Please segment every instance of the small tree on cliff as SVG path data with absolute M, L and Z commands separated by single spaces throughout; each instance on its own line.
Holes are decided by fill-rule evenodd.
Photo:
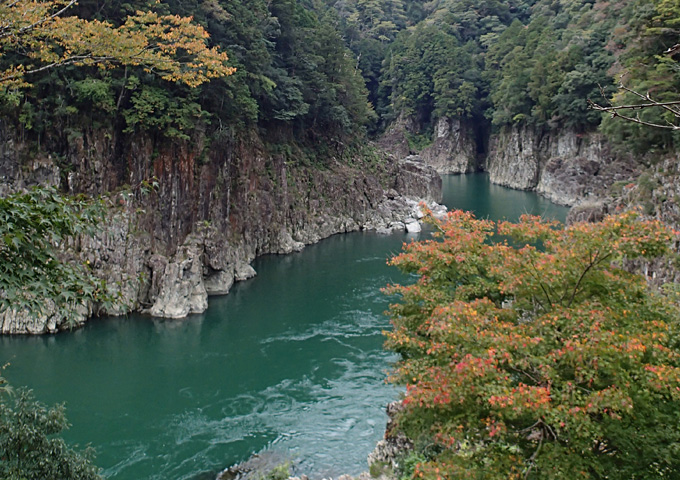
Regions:
M 133 16 L 129 16 L 122 25 L 115 27 L 111 23 L 68 16 L 69 10 L 78 0 L 5 0 L 0 3 L 0 60 L 6 65 L 0 69 L 0 87 L 19 87 L 28 86 L 26 76 L 65 65 L 98 65 L 103 68 L 119 65 L 139 66 L 150 72 L 155 72 L 166 80 L 182 82 L 193 87 L 214 78 L 229 75 L 235 70 L 227 65 L 228 55 L 215 48 L 208 48 L 206 44 L 208 33 L 189 18 L 172 15 L 161 15 L 151 12 L 138 12 Z
M 398 420 L 400 428 L 415 441 L 426 460 L 416 466 L 412 478 L 447 479 L 639 479 L 678 478 L 680 471 L 680 315 L 677 307 L 648 288 L 644 278 L 621 268 L 626 259 L 655 257 L 665 253 L 672 233 L 657 222 L 641 221 L 634 212 L 612 216 L 599 223 L 574 225 L 565 229 L 526 215 L 518 224 L 477 220 L 471 214 L 456 211 L 440 222 L 435 221 L 435 239 L 410 244 L 390 263 L 419 277 L 413 285 L 388 286 L 387 291 L 402 298 L 390 308 L 394 330 L 388 334 L 387 347 L 403 355 L 392 380 L 406 385 L 405 408 Z M 508 236 L 522 248 L 507 243 Z

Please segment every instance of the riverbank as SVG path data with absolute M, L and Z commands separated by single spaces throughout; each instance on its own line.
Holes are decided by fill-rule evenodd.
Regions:
M 71 427 L 64 435 L 69 444 L 91 444 L 97 451 L 96 463 L 110 480 L 214 479 L 219 471 L 260 451 L 275 450 L 290 453 L 302 473 L 313 479 L 336 478 L 343 473 L 357 476 L 368 469 L 366 457 L 384 437 L 386 421 L 385 406 L 399 397 L 399 389 L 384 383 L 385 373 L 396 357 L 382 349 L 384 330 L 390 327 L 384 313 L 392 299 L 379 292 L 385 285 L 409 280 L 385 262 L 419 234 L 356 232 L 328 238 L 291 255 L 261 255 L 252 264 L 259 276 L 233 286 L 229 295 L 212 297 L 207 311 L 178 320 L 137 315 L 94 319 L 70 334 L 43 336 L 0 336 L 0 363 L 12 362 L 4 374 L 13 385 L 27 385 L 43 403 L 51 404 L 65 402 Z M 554 206 L 532 193 L 511 190 L 489 184 L 487 175 L 444 177 L 444 199 L 450 208 L 474 208 L 478 217 L 516 219 L 521 213 L 543 213 L 546 207 L 556 208 L 563 220 L 568 209 Z
M 249 265 L 256 257 L 270 253 L 283 254 L 300 250 L 334 234 L 363 230 L 389 231 L 417 229 L 420 200 L 432 205 L 441 199 L 441 179 L 433 169 L 414 159 L 397 160 L 384 156 L 362 160 L 351 166 L 333 161 L 323 169 L 291 164 L 280 158 L 265 158 L 256 150 L 243 152 L 237 159 L 228 157 L 202 166 L 198 184 L 183 177 L 170 157 L 159 159 L 168 165 L 155 170 L 162 173 L 152 185 L 127 188 L 108 196 L 109 212 L 107 220 L 95 236 L 76 239 L 65 254 L 70 259 L 87 265 L 91 272 L 106 282 L 110 293 L 120 300 L 111 308 L 103 309 L 101 305 L 84 305 L 77 322 L 81 324 L 93 315 L 120 315 L 140 311 L 155 317 L 180 318 L 205 311 L 209 296 L 227 294 L 235 283 L 252 277 L 256 273 Z M 68 326 L 50 311 L 36 317 L 21 311 L 8 310 L 0 314 L 0 334 L 32 334 L 53 333 Z M 46 177 L 57 181 L 61 174 L 57 165 L 41 165 L 40 172 L 55 170 Z M 22 185 L 28 180 L 20 176 L 1 185 Z

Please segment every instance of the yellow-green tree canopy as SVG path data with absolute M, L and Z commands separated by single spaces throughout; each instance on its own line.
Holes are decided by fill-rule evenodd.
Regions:
M 192 22 L 192 18 L 173 15 L 161 15 L 151 12 L 137 12 L 118 27 L 104 21 L 89 20 L 67 15 L 70 8 L 76 4 L 78 0 L 3 0 L 0 4 L 0 58 L 11 56 L 11 65 L 0 72 L 0 87 L 28 87 L 27 75 L 66 65 L 97 65 L 105 69 L 116 65 L 139 66 L 169 81 L 178 81 L 194 87 L 212 79 L 232 74 L 235 69 L 227 65 L 228 58 L 225 52 L 207 46 L 208 34 L 203 27 Z

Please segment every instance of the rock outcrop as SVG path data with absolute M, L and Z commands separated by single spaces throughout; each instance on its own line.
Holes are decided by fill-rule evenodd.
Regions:
M 441 117 L 437 122 L 434 129 L 433 143 L 421 151 L 420 155 L 426 164 L 431 165 L 439 174 L 455 174 L 470 173 L 478 170 L 477 155 L 477 147 L 474 133 L 469 125 L 458 118 Z
M 33 154 L 29 153 L 30 148 L 24 143 L 20 141 L 0 118 L 0 196 L 5 196 L 15 191 L 27 188 L 33 185 L 54 186 L 59 185 L 61 172 L 59 167 L 50 155 L 42 153 Z
M 409 451 L 413 449 L 413 443 L 402 433 L 395 427 L 395 419 L 398 413 L 403 409 L 403 405 L 401 401 L 394 401 L 386 407 L 388 418 L 384 439 L 379 441 L 374 449 L 369 455 L 367 460 L 370 468 L 375 465 L 388 467 L 384 470 L 392 472 L 398 470 L 398 461 L 406 455 Z
M 465 122 L 458 118 L 443 117 L 438 119 L 432 133 L 424 133 L 423 128 L 415 119 L 401 115 L 380 138 L 379 143 L 382 148 L 400 159 L 416 155 L 426 164 L 433 167 L 439 174 L 450 174 L 469 173 L 479 170 L 476 135 L 470 123 Z M 416 152 L 410 146 L 408 139 L 431 134 L 432 142 L 420 152 Z
M 378 142 L 379 146 L 385 151 L 390 153 L 400 160 L 412 154 L 417 153 L 412 151 L 408 140 L 409 136 L 415 135 L 420 132 L 420 127 L 415 119 L 402 113 L 387 129 L 385 133 L 380 138 Z
M 200 313 L 206 310 L 208 305 L 208 295 L 203 276 L 203 268 L 201 256 L 203 250 L 202 246 L 192 241 L 180 247 L 169 260 L 160 255 L 154 255 L 149 259 L 149 263 L 152 267 L 153 277 L 158 278 L 159 288 L 158 293 L 152 306 L 144 312 L 156 317 L 173 318 L 182 318 L 191 313 Z
M 91 306 L 82 304 L 76 306 L 69 319 L 65 319 L 57 314 L 54 302 L 48 299 L 45 302 L 40 312 L 29 312 L 25 310 L 8 309 L 0 313 L 0 333 L 5 334 L 32 334 L 55 333 L 61 329 L 77 327 L 83 323 L 92 313 Z
M 98 132 L 88 132 L 60 162 L 70 170 L 65 177 L 49 156 L 42 157 L 40 172 L 52 172 L 47 179 L 61 178 L 61 185 L 73 191 L 107 195 L 109 210 L 108 221 L 94 237 L 78 238 L 70 252 L 77 261 L 86 262 L 95 274 L 106 281 L 110 292 L 120 301 L 105 310 L 99 305 L 90 305 L 78 321 L 84 320 L 90 312 L 113 314 L 142 311 L 154 316 L 176 318 L 206 310 L 208 296 L 227 293 L 235 281 L 245 280 L 256 274 L 249 264 L 256 256 L 269 253 L 289 253 L 334 234 L 365 229 L 387 231 L 401 225 L 401 230 L 414 230 L 419 213 L 418 201 L 432 202 L 441 200 L 441 180 L 434 170 L 416 157 L 400 161 L 387 157 L 369 167 L 356 158 L 356 167 L 330 159 L 320 159 L 321 168 L 297 163 L 293 157 L 269 154 L 257 137 L 215 145 L 199 161 L 200 141 L 191 149 L 186 145 L 156 145 L 150 138 L 121 139 L 117 142 Z M 4 170 L 0 190 L 10 192 L 32 184 L 31 169 L 11 167 L 22 163 L 9 148 L 17 142 L 9 138 L 0 149 Z M 49 316 L 28 322 L 21 314 L 5 312 L 0 322 L 2 333 L 46 333 L 58 330 L 64 322 Z
M 524 126 L 515 128 L 507 128 L 491 137 L 489 152 L 486 163 L 486 168 L 493 183 L 517 189 L 534 190 L 556 203 L 570 206 L 585 200 L 591 201 L 604 196 L 611 185 L 618 181 L 628 180 L 638 175 L 636 163 L 630 156 L 614 155 L 604 137 L 597 133 L 578 134 L 570 131 L 565 131 L 547 133 L 539 129 Z

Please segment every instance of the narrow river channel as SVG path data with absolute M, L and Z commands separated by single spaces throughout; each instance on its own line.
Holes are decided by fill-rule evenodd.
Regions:
M 402 243 L 416 237 L 403 234 L 385 235 L 364 232 L 334 236 L 293 255 L 261 257 L 254 262 L 258 277 L 237 285 L 228 296 L 212 298 L 207 312 L 181 320 L 161 320 L 140 316 L 94 320 L 78 331 L 43 337 L 0 337 L 0 364 L 11 363 L 4 373 L 12 385 L 32 387 L 38 400 L 48 404 L 65 402 L 71 429 L 64 435 L 70 443 L 93 446 L 97 452 L 96 462 L 110 480 L 213 479 L 217 471 L 265 449 L 282 453 L 298 463 L 300 469 L 314 478 L 366 471 L 366 456 L 383 434 L 385 423 L 384 406 L 399 395 L 397 389 L 384 383 L 385 374 L 395 356 L 382 351 L 382 331 L 390 325 L 383 314 L 389 302 L 379 290 L 388 283 L 404 280 L 398 271 L 386 265 L 386 259 L 400 250 Z M 515 191 L 489 184 L 486 175 L 444 176 L 444 203 L 450 208 L 473 210 L 479 217 L 516 219 L 522 213 L 536 213 L 563 220 L 567 211 L 531 193 Z

